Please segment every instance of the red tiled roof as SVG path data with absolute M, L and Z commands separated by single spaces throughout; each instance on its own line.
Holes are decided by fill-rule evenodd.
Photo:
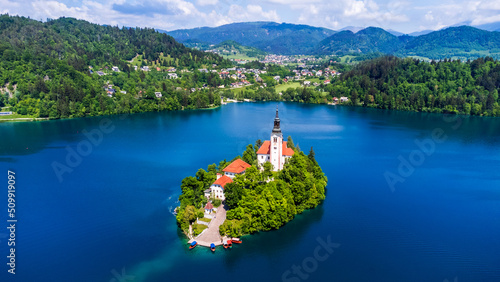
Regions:
M 269 140 L 265 141 L 264 142 L 261 146 L 257 152 L 257 154 L 270 154 L 270 144 L 271 144 Z
M 222 186 L 224 189 L 224 187 L 227 183 L 231 183 L 233 182 L 231 178 L 225 175 L 216 180 L 213 184 Z
M 271 144 L 269 140 L 266 141 L 265 140 L 262 146 L 261 146 L 257 152 L 257 154 L 270 154 L 270 146 Z M 287 147 L 287 142 L 285 141 L 283 141 L 282 146 L 282 155 L 287 156 L 292 156 L 294 153 L 293 149 Z
M 214 208 L 212 204 L 210 203 L 212 202 L 207 202 L 206 207 L 205 205 L 205 209 L 210 210 L 212 210 Z
M 282 154 L 282 155 L 287 156 L 292 156 L 294 153 L 293 149 L 287 147 L 287 142 L 285 141 L 283 141 Z
M 225 172 L 240 173 L 244 171 L 248 168 L 252 166 L 240 159 L 238 159 L 234 161 L 223 170 Z

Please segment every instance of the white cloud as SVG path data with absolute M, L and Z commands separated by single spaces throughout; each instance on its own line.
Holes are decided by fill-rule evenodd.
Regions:
M 218 0 L 197 0 L 197 4 L 201 6 L 214 5 L 216 5 L 218 2 Z
M 167 30 L 205 26 L 215 26 L 234 22 L 251 21 L 270 21 L 299 23 L 336 29 L 347 26 L 376 26 L 409 32 L 419 29 L 436 29 L 462 22 L 470 22 L 475 25 L 500 21 L 500 0 L 450 0 L 442 4 L 432 0 L 290 0 L 152 0 L 146 1 L 130 0 L 0 0 L 0 13 L 27 16 L 36 19 L 57 18 L 63 16 L 87 20 L 94 23 L 127 26 L 153 27 Z
M 367 8 L 365 7 L 365 3 L 362 1 L 353 1 L 349 3 L 348 3 L 347 7 L 344 10 L 344 15 L 349 17 L 350 16 L 355 16 L 367 13 Z
M 264 11 L 262 7 L 258 5 L 248 5 L 244 7 L 237 5 L 231 5 L 227 14 L 225 17 L 228 22 L 254 21 L 261 21 L 263 20 L 280 22 L 280 17 L 275 10 Z
M 428 11 L 425 15 L 424 17 L 426 21 L 433 21 L 434 19 L 433 13 L 432 11 Z

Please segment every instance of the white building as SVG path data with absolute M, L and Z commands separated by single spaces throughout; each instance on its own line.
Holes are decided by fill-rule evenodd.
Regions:
M 262 165 L 266 162 L 270 162 L 273 166 L 273 170 L 276 171 L 283 169 L 283 166 L 286 161 L 287 160 L 292 157 L 294 153 L 293 149 L 287 147 L 287 142 L 283 140 L 283 136 L 280 127 L 280 120 L 278 114 L 278 107 L 276 110 L 276 116 L 274 120 L 274 127 L 271 133 L 271 140 L 266 140 L 257 152 L 257 156 L 258 164 Z
M 225 199 L 224 192 L 224 188 L 227 183 L 232 183 L 234 176 L 244 174 L 247 168 L 252 166 L 240 159 L 237 159 L 227 166 L 223 171 L 224 175 L 217 173 L 217 179 L 210 187 L 210 188 L 204 191 L 204 195 L 208 198 L 212 197 L 223 200 Z
M 218 179 L 210 186 L 210 190 L 209 195 L 214 197 L 214 198 L 223 200 L 225 199 L 224 192 L 224 188 L 227 183 L 231 183 L 233 182 L 231 178 L 225 175 L 221 176 L 220 174 L 217 175 Z

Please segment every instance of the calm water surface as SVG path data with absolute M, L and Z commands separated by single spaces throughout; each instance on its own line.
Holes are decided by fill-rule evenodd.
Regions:
M 322 205 L 299 216 L 280 230 L 244 237 L 244 243 L 230 250 L 218 249 L 215 254 L 201 247 L 188 251 L 185 238 L 177 228 L 171 211 L 177 204 L 182 178 L 194 174 L 201 167 L 240 155 L 248 144 L 269 137 L 274 116 L 275 103 L 229 104 L 217 110 L 154 113 L 31 123 L 0 123 L 0 183 L 4 192 L 0 193 L 1 213 L 0 245 L 2 266 L 0 281 L 198 281 L 202 280 L 241 281 L 337 281 L 500 281 L 500 119 L 465 117 L 454 119 L 440 115 L 374 110 L 368 109 L 279 103 L 284 136 L 290 135 L 306 153 L 313 145 L 318 160 L 329 180 L 327 198 Z M 8 275 L 6 266 L 7 246 L 7 169 L 15 170 L 17 183 L 16 276 Z M 313 258 L 320 240 L 335 242 L 338 247 L 321 262 Z M 96 132 L 107 119 L 111 122 L 102 136 L 94 135 L 95 143 L 89 143 L 83 132 Z M 54 163 L 66 165 L 68 170 L 58 177 L 53 168 Z M 294 265 L 307 268 L 300 274 L 293 274 Z M 398 180 L 392 187 L 386 180 L 387 174 Z M 80 160 L 70 154 L 73 150 L 84 153 Z M 433 132 L 442 133 L 438 143 L 432 139 Z M 420 150 L 420 142 L 428 146 Z

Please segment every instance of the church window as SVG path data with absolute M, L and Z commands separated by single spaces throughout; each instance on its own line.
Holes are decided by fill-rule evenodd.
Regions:
M 276 144 L 277 140 L 277 137 L 274 137 L 274 141 Z

